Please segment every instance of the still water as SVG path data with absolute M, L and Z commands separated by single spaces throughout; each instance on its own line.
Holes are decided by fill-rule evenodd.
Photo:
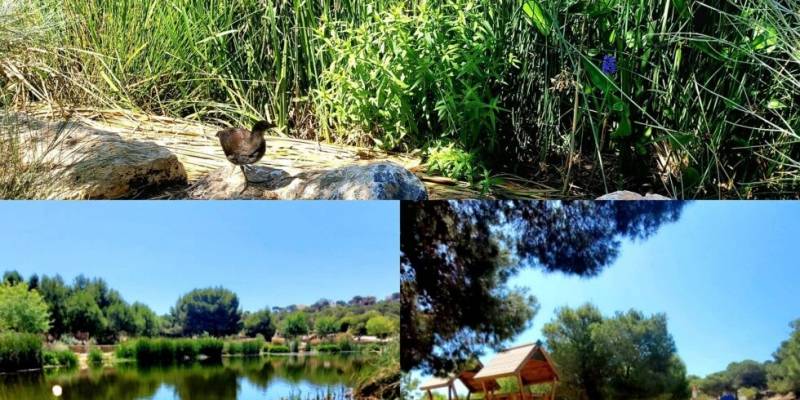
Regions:
M 164 367 L 141 367 L 134 364 L 124 364 L 111 368 L 65 371 L 61 370 L 0 376 L 0 400 L 41 400 L 50 399 L 83 400 L 219 400 L 296 399 L 344 399 L 354 383 L 354 376 L 368 368 L 369 360 L 362 357 L 350 356 L 319 356 L 309 357 L 287 356 L 275 357 L 227 359 L 217 364 L 196 364 Z M 60 397 L 53 396 L 53 388 L 56 384 L 63 389 Z

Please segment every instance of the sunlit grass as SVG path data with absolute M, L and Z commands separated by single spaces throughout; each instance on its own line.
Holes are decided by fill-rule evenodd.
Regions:
M 6 0 L 0 2 L 0 65 L 5 107 L 18 107 L 31 101 L 122 108 L 233 125 L 267 119 L 278 123 L 281 134 L 407 151 L 434 146 L 452 146 L 453 151 L 470 157 L 431 157 L 435 170 L 487 187 L 497 173 L 511 172 L 570 191 L 573 184 L 586 194 L 625 188 L 646 189 L 678 197 L 794 197 L 800 182 L 800 103 L 800 1 L 730 0 L 719 2 L 660 0 L 433 0 L 313 1 L 291 0 L 158 0 L 154 1 L 42 0 L 20 3 Z M 618 70 L 610 75 L 599 68 L 604 56 L 616 58 Z

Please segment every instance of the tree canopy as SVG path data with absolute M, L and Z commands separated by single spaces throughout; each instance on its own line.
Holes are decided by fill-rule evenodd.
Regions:
M 316 319 L 315 326 L 315 330 L 318 335 L 323 336 L 327 336 L 338 332 L 340 328 L 338 321 L 334 317 L 328 316 L 322 316 Z
M 260 334 L 270 341 L 276 330 L 272 316 L 269 310 L 263 309 L 247 315 L 244 319 L 244 329 L 246 334 L 251 337 L 255 337 L 256 335 Z
M 261 334 L 269 341 L 287 317 L 302 310 L 306 317 L 306 330 L 303 334 L 313 331 L 323 336 L 344 333 L 352 335 L 366 335 L 368 321 L 375 317 L 384 317 L 391 322 L 392 334 L 397 334 L 399 323 L 400 304 L 398 292 L 380 300 L 372 296 L 355 296 L 349 300 L 332 301 L 322 298 L 310 306 L 292 305 L 281 307 L 268 307 L 254 312 L 242 313 L 239 309 L 237 296 L 231 292 L 221 288 L 199 289 L 182 296 L 167 315 L 159 316 L 145 304 L 137 302 L 130 304 L 102 279 L 94 279 L 81 275 L 68 284 L 59 276 L 32 275 L 26 283 L 18 272 L 11 271 L 3 274 L 9 282 L 18 282 L 19 292 L 39 293 L 49 312 L 49 328 L 45 331 L 55 339 L 69 333 L 83 340 L 92 339 L 100 343 L 114 343 L 123 336 L 132 337 L 165 335 L 170 336 L 195 335 L 205 332 L 217 336 L 221 336 L 243 332 L 252 337 Z
M 793 331 L 788 339 L 782 343 L 774 355 L 774 362 L 767 366 L 768 374 L 768 384 L 771 389 L 784 393 L 789 392 L 796 392 L 800 391 L 800 319 L 795 321 L 791 325 Z
M 171 313 L 175 321 L 181 328 L 182 334 L 190 336 L 206 333 L 215 336 L 223 336 L 238 333 L 242 327 L 241 322 L 241 312 L 237 295 L 229 290 L 218 287 L 214 288 L 196 289 L 179 298 Z
M 389 319 L 383 316 L 375 316 L 367 321 L 366 327 L 368 334 L 381 338 L 385 338 L 390 335 L 395 331 L 394 327 L 394 323 Z
M 618 255 L 622 239 L 643 239 L 653 234 L 663 224 L 678 220 L 683 207 L 681 202 L 621 202 L 457 201 L 424 202 L 402 202 L 401 208 L 401 321 L 402 369 L 408 371 L 418 367 L 437 374 L 448 373 L 487 347 L 498 349 L 508 340 L 526 328 L 538 309 L 537 299 L 522 289 L 506 287 L 508 279 L 525 267 L 591 277 L 613 262 Z
M 39 293 L 35 291 L 29 291 L 28 286 L 18 281 L 14 285 L 7 283 L 0 285 L 0 332 L 7 331 L 11 331 L 23 333 L 41 334 L 47 332 L 50 326 L 49 319 L 50 315 L 46 304 Z
M 300 312 L 295 312 L 287 316 L 283 321 L 281 332 L 284 336 L 291 338 L 307 334 L 309 331 L 308 317 L 306 313 L 299 311 Z
M 688 385 L 685 366 L 678 357 L 673 339 L 668 331 L 665 314 L 658 314 L 648 317 L 635 310 L 617 314 L 611 318 L 604 318 L 597 308 L 591 305 L 585 305 L 576 309 L 564 308 L 558 310 L 555 319 L 544 326 L 543 331 L 553 359 L 559 368 L 565 398 L 578 400 L 585 399 L 597 400 L 608 399 L 639 399 L 654 398 L 665 395 L 673 399 L 688 399 Z

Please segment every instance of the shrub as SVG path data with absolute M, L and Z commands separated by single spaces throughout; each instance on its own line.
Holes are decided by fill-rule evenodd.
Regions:
M 282 345 L 270 344 L 265 347 L 265 351 L 270 354 L 278 354 L 289 353 L 291 352 L 290 348 L 284 345 Z
M 428 149 L 428 168 L 430 172 L 440 174 L 455 179 L 465 180 L 469 182 L 474 182 L 479 175 L 481 170 L 475 152 L 468 152 L 456 147 L 452 143 L 446 146 L 437 145 Z
M 231 355 L 242 354 L 243 352 L 243 346 L 242 342 L 241 342 L 231 341 L 233 342 L 229 342 L 225 343 L 225 348 L 224 352 L 227 354 Z
M 42 352 L 42 340 L 38 335 L 25 333 L 6 332 L 8 333 L 0 333 L 0 371 L 8 372 L 27 369 L 41 368 L 43 359 Z
M 308 352 L 310 352 L 312 349 L 310 342 L 305 342 L 303 345 L 303 351 Z
M 175 342 L 175 359 L 179 362 L 188 361 L 192 361 L 196 359 L 199 353 L 199 345 L 197 340 L 189 339 L 176 339 Z
M 338 345 L 334 344 L 321 344 L 316 350 L 322 353 L 337 353 L 343 350 Z
M 383 346 L 377 343 L 371 343 L 365 346 L 364 346 L 362 350 L 366 352 L 370 352 L 379 353 L 382 351 Z
M 390 335 L 395 332 L 395 323 L 390 319 L 386 317 L 382 316 L 376 316 L 369 319 L 366 325 L 367 330 L 369 334 L 382 338 L 384 338 Z
M 290 352 L 295 353 L 297 353 L 299 349 L 299 342 L 296 340 L 292 340 L 289 346 Z
M 135 348 L 135 342 L 125 342 L 118 345 L 115 351 L 115 354 L 118 359 L 133 359 L 136 357 Z
M 242 342 L 242 349 L 241 354 L 248 355 L 256 355 L 260 354 L 262 347 L 263 349 L 264 342 L 259 340 L 252 340 L 248 341 Z
M 340 351 L 347 352 L 355 350 L 354 346 L 352 342 L 347 336 L 343 336 L 338 342 L 337 344 L 340 350 Z
M 152 363 L 170 363 L 176 360 L 175 353 L 176 349 L 174 340 L 168 339 L 155 339 L 144 338 L 137 340 L 134 346 L 135 357 L 138 362 L 147 364 Z
M 103 361 L 103 354 L 101 350 L 95 347 L 91 348 L 88 354 L 88 363 L 95 366 L 102 365 Z
M 221 359 L 223 351 L 224 346 L 224 342 L 220 339 L 208 338 L 202 338 L 197 340 L 198 344 L 198 353 L 210 359 Z
M 79 361 L 76 354 L 69 350 L 45 350 L 43 353 L 43 365 L 47 366 L 71 368 L 77 366 Z
M 0 284 L 0 331 L 12 331 L 38 334 L 42 334 L 48 331 L 50 327 L 50 315 L 47 305 L 40 294 L 35 290 L 29 290 L 28 285 L 24 283 L 14 285 L 4 284 Z

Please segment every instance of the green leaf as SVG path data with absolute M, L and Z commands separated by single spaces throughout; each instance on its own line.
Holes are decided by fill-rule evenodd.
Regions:
M 751 42 L 751 48 L 754 50 L 765 50 L 768 54 L 774 49 L 778 42 L 777 35 L 777 30 L 771 26 L 765 27 L 767 28 L 760 27 L 756 29 L 757 34 Z
M 548 36 L 550 32 L 551 23 L 549 17 L 545 13 L 540 4 L 535 0 L 527 0 L 523 5 L 523 10 L 525 13 L 543 35 Z
M 593 85 L 597 87 L 604 93 L 608 92 L 613 86 L 607 75 L 602 72 L 595 64 L 588 60 L 584 60 L 584 66 L 591 81 Z
M 675 9 L 678 10 L 679 15 L 682 17 L 686 17 L 690 16 L 691 13 L 688 5 L 686 0 L 673 0 L 673 4 Z
M 698 185 L 701 181 L 701 176 L 698 170 L 692 167 L 686 167 L 682 172 L 682 181 L 684 188 L 688 189 L 692 189 Z
M 632 127 L 630 119 L 627 115 L 622 115 L 617 128 L 612 134 L 612 138 L 620 138 L 630 136 L 632 132 Z
M 696 135 L 681 133 L 673 133 L 668 136 L 670 142 L 674 147 L 679 148 L 683 148 L 689 145 L 696 140 Z
M 784 103 L 776 99 L 772 99 L 768 102 L 767 107 L 769 109 L 773 109 L 773 110 L 785 108 L 787 107 Z

